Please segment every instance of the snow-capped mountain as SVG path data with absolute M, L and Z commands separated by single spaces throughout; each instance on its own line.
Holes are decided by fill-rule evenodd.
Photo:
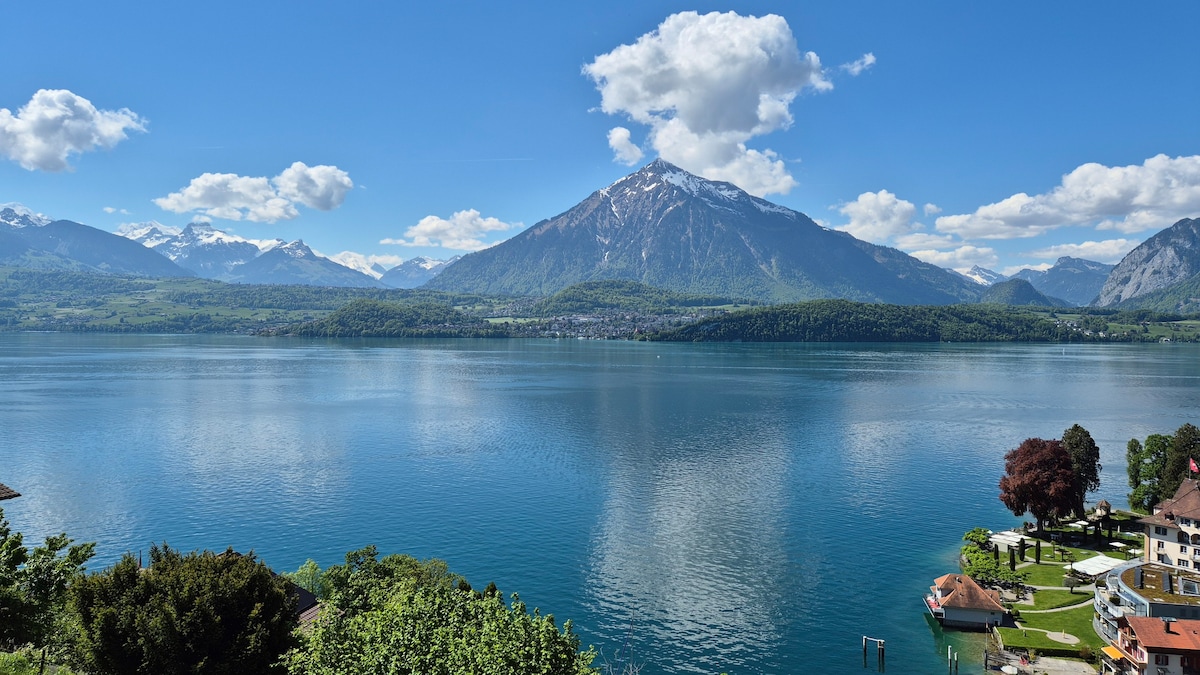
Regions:
M 382 287 L 381 283 L 372 277 L 347 267 L 317 254 L 301 240 L 276 246 L 256 257 L 234 267 L 230 273 L 230 281 L 253 284 L 278 284 L 355 287 Z
M 324 256 L 331 260 L 346 267 L 360 272 L 376 279 L 380 279 L 385 274 L 389 268 L 377 262 L 371 260 L 371 258 L 365 255 L 351 251 L 343 251 L 334 255 Z
M 38 227 L 48 225 L 53 220 L 42 214 L 34 212 L 18 203 L 0 204 L 0 224 L 5 224 L 12 228 Z
M 975 265 L 967 272 L 962 275 L 983 286 L 990 286 L 1005 281 L 1008 277 L 992 270 Z
M 444 261 L 421 256 L 410 259 L 387 271 L 379 280 L 386 285 L 396 288 L 415 288 L 424 284 L 442 272 L 449 265 L 462 257 L 456 256 Z
M 703 179 L 662 160 L 658 160 L 598 191 L 564 213 L 538 223 L 506 241 L 463 257 L 424 285 L 435 290 L 545 296 L 582 281 L 615 279 L 636 281 L 675 292 L 709 294 L 774 302 L 837 297 L 863 301 L 905 304 L 945 304 L 976 300 L 982 292 L 979 285 L 943 268 L 923 262 L 894 249 L 878 246 L 821 226 L 803 214 L 753 196 L 731 184 Z
M 164 225 L 155 221 L 120 225 L 116 233 L 138 242 L 154 250 L 201 277 L 226 280 L 231 278 L 233 268 L 257 257 L 264 252 L 285 243 L 282 239 L 266 240 L 256 240 L 248 239 L 216 229 L 207 223 L 194 222 L 181 229 Z
M 165 277 L 178 276 L 191 276 L 192 273 L 121 236 L 68 220 L 55 220 L 34 212 L 19 204 L 10 204 L 0 206 L 0 264 L 39 269 L 101 272 Z

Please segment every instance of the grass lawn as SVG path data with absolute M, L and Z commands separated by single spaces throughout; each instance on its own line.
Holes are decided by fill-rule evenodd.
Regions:
M 1066 571 L 1063 566 L 1068 563 L 1057 561 L 1048 562 L 1043 556 L 1043 563 L 1039 564 L 1032 564 L 1025 567 L 1018 567 L 1017 572 L 1026 574 L 1025 584 L 1036 586 L 1062 586 Z
M 1045 589 L 1034 592 L 1031 605 L 1020 603 L 1016 604 L 1015 608 L 1023 611 L 1027 609 L 1040 610 L 1052 609 L 1074 605 L 1089 601 L 1094 598 L 1093 593 L 1080 591 L 1073 593 L 1067 590 Z
M 1019 620 L 1022 625 L 1031 628 L 1038 628 L 1054 632 L 1064 631 L 1079 638 L 1081 645 L 1087 644 L 1094 652 L 1106 645 L 1105 641 L 1096 634 L 1092 626 L 1094 610 L 1091 604 L 1071 610 L 1041 614 L 1023 614 Z M 1034 633 L 1030 631 L 1029 636 L 1033 637 Z

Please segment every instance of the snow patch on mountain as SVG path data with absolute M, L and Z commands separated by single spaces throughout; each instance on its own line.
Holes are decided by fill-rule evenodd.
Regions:
M 0 203 L 0 223 L 16 228 L 44 226 L 52 222 L 52 219 L 40 213 L 36 213 L 19 203 Z

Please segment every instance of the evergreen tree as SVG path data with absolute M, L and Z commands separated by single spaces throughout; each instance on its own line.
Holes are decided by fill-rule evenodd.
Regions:
M 141 570 L 138 560 L 128 553 L 112 567 L 100 573 L 81 578 L 71 587 L 71 602 L 80 624 L 78 651 L 85 670 L 96 675 L 239 675 L 247 673 L 283 673 L 280 658 L 293 644 L 293 631 L 297 625 L 296 597 L 283 578 L 276 576 L 252 554 L 192 552 L 185 555 L 164 545 L 151 548 L 149 569 Z

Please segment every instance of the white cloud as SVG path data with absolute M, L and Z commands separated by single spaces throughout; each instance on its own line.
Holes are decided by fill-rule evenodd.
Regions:
M 909 254 L 923 261 L 943 267 L 965 271 L 976 265 L 990 269 L 998 265 L 999 259 L 993 248 L 964 245 L 950 251 L 933 250 L 924 250 L 914 251 Z
M 348 191 L 354 187 L 348 173 L 334 166 L 324 165 L 310 167 L 302 162 L 296 161 L 272 181 L 281 197 L 297 202 L 314 209 L 326 211 L 336 208 L 342 204 Z
M 921 249 L 940 249 L 950 247 L 956 244 L 956 239 L 948 235 L 940 235 L 924 232 L 914 232 L 909 234 L 896 236 L 893 240 L 895 247 L 905 251 Z
M 1018 265 L 1010 266 L 998 271 L 1006 276 L 1011 276 L 1022 270 L 1028 269 L 1038 271 L 1044 271 L 1050 269 L 1054 265 L 1051 263 L 1041 263 L 1043 264 L 1029 265 Z
M 877 60 L 873 53 L 866 53 L 859 59 L 853 62 L 844 64 L 839 67 L 853 76 L 857 76 L 874 65 Z
M 1075 257 L 1107 263 L 1117 263 L 1130 251 L 1138 245 L 1140 241 L 1121 238 L 1101 241 L 1087 241 L 1077 244 L 1066 244 L 1056 245 L 1029 252 L 1032 257 L 1043 259 L 1057 259 L 1064 256 Z
M 932 203 L 926 203 L 923 208 L 924 215 L 928 216 L 940 214 L 942 211 L 942 209 L 936 205 Z
M 1060 184 L 1049 192 L 1032 196 L 1020 192 L 999 202 L 979 207 L 974 213 L 939 217 L 936 222 L 936 230 L 969 238 L 1002 239 L 1033 237 L 1063 226 L 1095 225 L 1099 229 L 1132 233 L 1169 226 L 1178 220 L 1200 212 L 1200 155 L 1171 158 L 1161 154 L 1146 160 L 1142 165 L 1110 167 L 1095 163 L 1084 164 L 1064 176 Z
M 354 186 L 348 174 L 334 166 L 322 165 L 310 167 L 301 162 L 296 162 L 274 178 L 240 176 L 236 174 L 205 173 L 194 179 L 183 189 L 152 201 L 162 209 L 176 213 L 190 212 L 211 218 L 273 223 L 298 217 L 297 203 L 319 210 L 330 210 L 342 205 L 346 194 Z
M 614 160 L 623 164 L 632 165 L 640 161 L 643 156 L 643 152 L 636 144 L 632 143 L 629 129 L 622 127 L 615 127 L 608 132 L 609 147 L 614 151 Z
M 857 238 L 875 243 L 883 243 L 894 237 L 910 234 L 924 227 L 913 220 L 916 214 L 916 208 L 913 203 L 898 198 L 886 189 L 878 192 L 863 192 L 855 201 L 841 205 L 837 210 L 850 218 L 850 222 L 835 229 L 850 233 Z
M 503 232 L 522 225 L 519 223 L 511 224 L 503 222 L 493 217 L 482 217 L 478 210 L 470 209 L 454 213 L 449 219 L 431 215 L 421 219 L 417 224 L 407 229 L 404 234 L 407 239 L 384 238 L 380 243 L 414 247 L 439 247 L 456 250 L 476 251 L 486 248 L 492 244 L 484 242 L 480 237 L 490 232 Z
M 130 213 L 127 209 L 108 206 L 103 207 L 103 211 L 108 214 L 113 214 L 130 215 Z
M 51 90 L 43 89 L 36 92 L 28 103 L 21 107 L 15 115 L 7 108 L 0 108 L 0 155 L 14 161 L 27 170 L 59 171 L 70 169 L 69 156 L 100 148 L 109 149 L 127 138 L 127 131 L 145 131 L 146 120 L 127 109 L 113 110 L 99 110 L 87 99 L 79 96 L 68 90 Z
M 622 45 L 585 66 L 582 71 L 595 82 L 601 95 L 601 111 L 621 115 L 650 127 L 649 142 L 663 159 L 710 179 L 731 181 L 755 195 L 787 192 L 796 184 L 774 152 L 749 149 L 744 143 L 755 137 L 788 127 L 794 122 L 788 106 L 805 86 L 822 92 L 832 88 L 815 53 L 800 53 L 787 22 L 780 16 L 744 17 L 733 12 L 704 14 L 684 12 L 668 16 L 656 30 L 640 37 L 634 44 Z

